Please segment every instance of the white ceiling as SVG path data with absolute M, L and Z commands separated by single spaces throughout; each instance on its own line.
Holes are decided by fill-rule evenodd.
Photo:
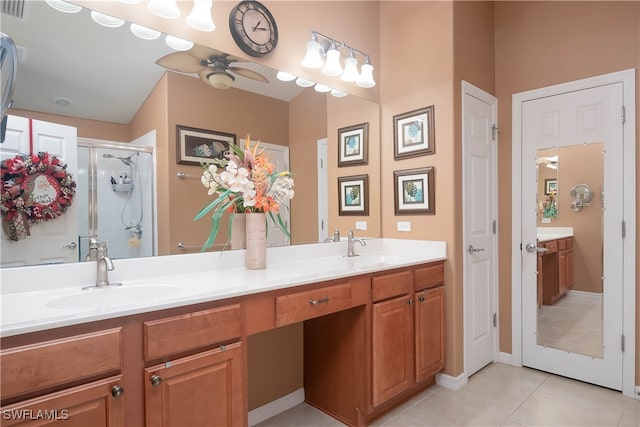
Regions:
M 107 28 L 94 23 L 87 9 L 75 14 L 67 14 L 54 10 L 43 1 L 25 1 L 25 15 L 21 20 L 2 14 L 0 18 L 0 31 L 10 36 L 18 46 L 19 56 L 17 79 L 14 95 L 14 108 L 126 124 L 130 121 L 166 70 L 154 63 L 157 59 L 174 51 L 164 43 L 164 35 L 155 41 L 142 40 L 131 34 L 128 23 L 118 28 Z M 275 71 L 255 64 L 242 62 L 235 64 L 260 72 L 270 80 L 269 84 L 257 82 L 237 75 L 234 87 L 283 100 L 289 101 L 302 90 L 292 82 L 280 82 L 275 77 Z M 68 98 L 72 103 L 66 107 L 55 104 L 55 98 Z M 224 26 L 219 26 L 218 31 L 225 30 Z

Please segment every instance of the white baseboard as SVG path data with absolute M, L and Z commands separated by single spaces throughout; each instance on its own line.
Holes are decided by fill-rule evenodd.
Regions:
M 602 293 L 598 293 L 582 291 L 573 290 L 569 290 L 568 292 L 567 290 L 567 294 L 596 299 L 602 299 L 603 295 Z
M 455 391 L 459 390 L 467 384 L 468 380 L 464 373 L 463 373 L 456 377 L 453 377 L 449 375 L 441 373 L 437 373 L 436 376 L 436 384 L 448 389 Z
M 499 362 L 502 363 L 510 365 L 514 364 L 513 363 L 512 354 L 508 353 L 500 352 L 499 357 Z
M 261 422 L 292 408 L 301 403 L 304 402 L 304 388 L 299 388 L 299 389 L 291 393 L 250 411 L 248 415 L 248 426 L 251 427 Z

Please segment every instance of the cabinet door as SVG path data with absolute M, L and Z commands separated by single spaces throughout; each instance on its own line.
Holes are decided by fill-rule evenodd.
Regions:
M 3 426 L 42 426 L 40 425 L 67 427 L 124 427 L 124 403 L 121 396 L 124 391 L 121 387 L 122 375 L 106 379 L 67 389 L 54 393 L 0 408 Z
M 445 351 L 444 338 L 445 334 L 444 325 L 444 287 L 440 287 L 416 293 L 415 298 L 415 357 L 416 383 L 425 379 L 444 368 L 445 360 Z
M 575 280 L 574 267 L 574 253 L 573 249 L 567 249 L 566 256 L 566 273 L 567 291 L 573 288 Z
M 372 399 L 374 407 L 408 388 L 412 383 L 413 341 L 412 326 L 414 301 L 406 295 L 391 300 L 373 304 L 372 343 L 373 386 Z
M 558 293 L 560 297 L 565 294 L 568 288 L 567 283 L 567 261 L 566 252 L 567 251 L 563 250 L 558 252 Z
M 145 408 L 146 426 L 176 427 L 181 426 L 238 426 L 247 424 L 247 417 L 244 388 L 244 363 L 241 342 L 233 344 L 145 369 Z

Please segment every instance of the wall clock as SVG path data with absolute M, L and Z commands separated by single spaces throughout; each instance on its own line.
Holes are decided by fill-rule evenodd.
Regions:
M 270 12 L 264 5 L 257 1 L 247 0 L 241 2 L 231 10 L 229 18 L 229 24 L 231 33 L 236 44 L 246 53 L 251 56 L 260 57 L 272 52 L 276 47 L 278 40 L 278 32 L 275 20 Z

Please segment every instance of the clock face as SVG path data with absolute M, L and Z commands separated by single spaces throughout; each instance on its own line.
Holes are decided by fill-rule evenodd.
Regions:
M 241 2 L 231 10 L 229 20 L 230 30 L 237 45 L 246 53 L 252 56 L 263 56 L 273 51 L 277 45 L 278 37 L 277 27 L 274 18 L 266 7 L 259 2 L 247 0 Z

